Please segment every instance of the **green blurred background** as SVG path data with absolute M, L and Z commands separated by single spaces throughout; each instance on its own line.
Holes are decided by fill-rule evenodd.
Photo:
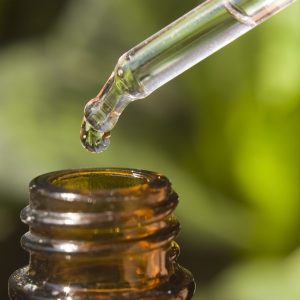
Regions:
M 164 0 L 55 0 L 37 1 L 0 0 L 0 126 L 1 130 L 0 149 L 0 299 L 7 299 L 7 278 L 12 271 L 27 263 L 28 257 L 19 245 L 19 238 L 27 229 L 19 220 L 19 211 L 28 201 L 28 181 L 40 174 L 65 168 L 114 166 L 147 169 L 163 173 L 170 178 L 181 199 L 177 212 L 183 228 L 179 238 L 182 251 L 180 262 L 192 271 L 198 284 L 195 300 L 300 300 L 300 288 L 299 216 L 300 210 L 300 140 L 300 3 L 295 4 L 269 21 L 177 78 L 146 99 L 133 103 L 126 109 L 113 133 L 111 146 L 104 154 L 92 155 L 81 147 L 79 139 L 79 128 L 85 103 L 96 94 L 111 72 L 119 56 L 127 50 L 198 4 L 200 1 Z

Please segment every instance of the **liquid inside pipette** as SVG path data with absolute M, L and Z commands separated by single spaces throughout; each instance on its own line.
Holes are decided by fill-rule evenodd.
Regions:
M 106 150 L 110 143 L 110 132 L 104 132 L 97 130 L 96 130 L 86 121 L 85 116 L 82 122 L 80 134 L 81 141 L 83 145 L 88 151 L 92 152 L 99 153 L 105 150 Z
M 133 100 L 144 98 L 157 89 L 183 72 L 247 32 L 296 0 L 252 0 L 246 1 L 224 0 L 207 0 L 157 33 L 147 39 L 121 56 L 112 75 L 98 95 L 87 103 L 84 112 L 84 117 L 81 129 L 81 140 L 85 148 L 92 152 L 101 152 L 108 147 L 110 134 L 124 108 Z
M 122 83 L 120 76 L 113 73 L 98 95 L 87 103 L 84 110 L 84 117 L 81 125 L 80 138 L 83 145 L 89 152 L 100 153 L 107 149 L 110 143 L 111 131 L 117 122 L 122 112 L 129 102 L 133 101 L 133 97 L 127 93 L 126 88 Z

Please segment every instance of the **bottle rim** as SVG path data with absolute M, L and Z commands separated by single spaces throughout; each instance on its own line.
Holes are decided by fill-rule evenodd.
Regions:
M 124 200 L 124 196 L 129 195 L 151 193 L 164 190 L 170 192 L 171 184 L 167 177 L 159 173 L 143 170 L 123 168 L 90 168 L 86 169 L 74 169 L 57 171 L 44 174 L 37 177 L 32 180 L 29 186 L 31 200 L 36 196 L 49 198 L 66 201 L 87 200 L 87 202 L 97 199 L 112 201 L 115 200 L 117 201 Z M 105 182 L 109 176 L 109 183 Z M 75 187 L 69 187 L 73 185 Z

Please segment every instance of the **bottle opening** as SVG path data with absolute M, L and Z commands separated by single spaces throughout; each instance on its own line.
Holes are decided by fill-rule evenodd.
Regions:
M 52 178 L 50 182 L 55 186 L 68 190 L 77 190 L 77 191 L 94 193 L 101 192 L 109 190 L 110 191 L 117 189 L 140 188 L 144 185 L 148 183 L 151 179 L 149 174 L 143 174 L 138 171 L 120 170 L 104 169 L 102 170 L 90 170 L 78 172 L 73 172 Z
M 170 207 L 174 208 L 177 204 L 177 197 L 172 189 L 170 181 L 166 177 L 154 172 L 141 170 L 129 169 L 103 169 L 99 169 L 66 170 L 49 173 L 40 176 L 34 179 L 30 185 L 30 207 L 35 209 L 49 212 L 53 211 L 58 212 L 87 212 L 96 213 L 109 211 L 114 213 L 114 220 L 119 213 L 123 214 L 126 212 L 131 220 L 130 214 L 138 213 L 140 209 L 151 210 L 165 210 L 169 211 Z
M 79 197 L 83 200 L 85 196 L 98 196 L 123 194 L 135 194 L 142 190 L 169 189 L 172 185 L 166 177 L 154 172 L 142 170 L 128 169 L 122 169 L 108 168 L 104 169 L 98 168 L 99 169 L 66 170 L 49 173 L 40 176 L 31 181 L 30 188 L 31 195 L 37 193 L 43 196 L 47 196 L 54 199 L 65 198 L 67 194 Z

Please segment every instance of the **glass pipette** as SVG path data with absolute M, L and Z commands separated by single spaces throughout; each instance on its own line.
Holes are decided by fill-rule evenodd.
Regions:
M 200 5 L 144 41 L 121 56 L 113 72 L 104 86 L 96 97 L 88 102 L 85 107 L 80 136 L 84 147 L 93 152 L 101 152 L 108 147 L 110 140 L 110 134 L 124 108 L 132 101 L 144 98 L 167 82 L 215 52 L 286 7 L 296 0 L 207 0 Z

